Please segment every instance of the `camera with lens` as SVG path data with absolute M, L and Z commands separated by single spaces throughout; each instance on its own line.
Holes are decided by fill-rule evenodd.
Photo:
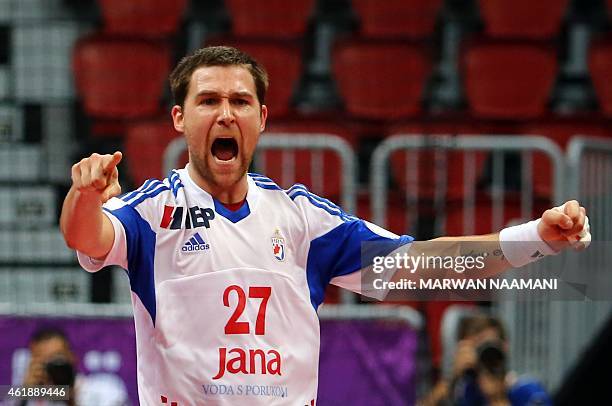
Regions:
M 73 386 L 75 380 L 76 372 L 70 360 L 63 356 L 57 356 L 45 363 L 44 368 L 50 381 L 50 384 L 55 385 L 62 385 Z
M 497 378 L 503 379 L 506 375 L 507 371 L 507 357 L 500 341 L 486 341 L 476 348 L 477 360 L 476 373 L 485 372 Z
M 475 380 L 480 373 L 487 373 L 497 378 L 503 379 L 507 373 L 506 354 L 502 347 L 502 343 L 497 341 L 487 341 L 476 347 L 476 364 L 474 367 L 466 369 L 463 373 L 464 378 L 470 381 Z

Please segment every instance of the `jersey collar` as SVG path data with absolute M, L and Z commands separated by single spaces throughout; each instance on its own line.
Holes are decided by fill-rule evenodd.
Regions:
M 189 189 L 193 190 L 198 195 L 205 201 L 207 206 L 213 206 L 216 213 L 227 219 L 232 223 L 236 223 L 249 216 L 249 215 L 255 208 L 260 193 L 259 188 L 255 185 L 253 180 L 247 175 L 247 196 L 241 208 L 236 211 L 232 211 L 223 206 L 224 205 L 206 191 L 197 185 L 190 177 L 186 166 L 181 172 L 183 176 L 185 183 L 189 185 Z

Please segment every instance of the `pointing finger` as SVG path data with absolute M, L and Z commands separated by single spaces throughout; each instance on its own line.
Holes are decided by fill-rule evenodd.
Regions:
M 103 163 L 103 168 L 105 173 L 107 173 L 117 166 L 122 159 L 122 154 L 120 151 L 116 151 L 107 161 Z

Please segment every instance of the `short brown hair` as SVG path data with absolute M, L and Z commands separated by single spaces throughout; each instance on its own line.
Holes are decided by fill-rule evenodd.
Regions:
M 476 314 L 462 319 L 460 323 L 457 336 L 458 340 L 462 340 L 469 337 L 476 335 L 488 329 L 492 329 L 496 331 L 500 340 L 505 342 L 507 339 L 507 333 L 501 321 L 494 317 L 481 314 Z
M 57 328 L 49 326 L 50 327 L 43 327 L 38 330 L 34 332 L 30 339 L 29 344 L 34 345 L 48 340 L 57 338 L 64 342 L 66 348 L 70 348 L 71 346 L 67 336 L 63 331 Z
M 189 55 L 182 58 L 170 75 L 170 83 L 175 105 L 179 105 L 183 107 L 186 96 L 188 92 L 190 80 L 193 73 L 197 68 L 204 66 L 234 66 L 232 65 L 244 66 L 248 69 L 254 80 L 258 101 L 262 106 L 265 102 L 265 96 L 268 86 L 268 78 L 265 69 L 252 57 L 246 53 L 235 48 L 226 46 L 213 46 L 199 49 Z

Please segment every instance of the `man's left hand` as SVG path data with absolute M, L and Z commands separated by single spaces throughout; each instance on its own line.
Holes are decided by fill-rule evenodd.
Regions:
M 538 232 L 541 238 L 557 252 L 569 246 L 573 246 L 577 249 L 585 248 L 585 244 L 575 244 L 586 238 L 589 230 L 585 229 L 585 223 L 588 224 L 586 213 L 586 209 L 579 204 L 575 199 L 567 202 L 561 206 L 550 209 L 544 212 L 538 225 Z M 590 242 L 590 233 L 588 239 Z

